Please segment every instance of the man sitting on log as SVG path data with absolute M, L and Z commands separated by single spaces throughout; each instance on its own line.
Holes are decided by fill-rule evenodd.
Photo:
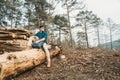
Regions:
M 50 67 L 51 65 L 50 53 L 48 49 L 52 46 L 48 45 L 47 44 L 47 36 L 48 36 L 46 31 L 45 30 L 44 26 L 41 26 L 39 27 L 40 31 L 35 34 L 35 35 L 30 37 L 28 42 L 28 46 L 31 47 L 32 46 L 34 48 L 39 48 L 44 49 L 45 53 L 46 53 L 47 61 L 47 67 Z

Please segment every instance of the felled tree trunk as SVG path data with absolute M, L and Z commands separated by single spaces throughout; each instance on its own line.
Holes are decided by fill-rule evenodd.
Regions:
M 24 35 L 17 35 L 13 33 L 11 34 L 0 34 L 0 40 L 10 40 L 17 39 L 21 39 L 26 40 L 28 38 Z
M 8 52 L 21 51 L 25 49 L 26 48 L 19 47 L 15 45 L 13 45 L 1 44 L 0 46 L 0 50 L 3 50 Z
M 1 28 L 0 29 L 0 40 L 5 40 L 18 39 L 26 39 L 32 35 L 33 35 L 33 33 L 24 29 L 20 29 L 16 28 L 9 29 L 5 28 L 7 29 Z
M 44 51 L 43 51 L 39 49 L 29 49 L 31 50 L 27 50 L 18 52 L 5 53 L 1 55 L 0 56 L 0 80 L 5 80 L 6 78 L 10 76 L 14 76 L 24 71 L 34 67 L 44 62 L 46 57 Z M 55 49 L 56 50 L 52 50 L 50 51 L 51 57 L 57 54 L 60 50 L 57 46 Z

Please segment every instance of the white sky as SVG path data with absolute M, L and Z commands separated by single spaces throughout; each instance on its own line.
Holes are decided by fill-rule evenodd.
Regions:
M 86 10 L 93 11 L 94 14 L 99 15 L 97 16 L 101 18 L 105 21 L 108 19 L 106 18 L 111 18 L 114 22 L 119 23 L 120 23 L 120 0 L 85 0 L 85 2 L 87 6 L 86 8 L 88 9 Z M 66 10 L 62 8 L 61 9 L 61 4 L 57 5 L 57 7 L 55 11 L 56 11 L 56 14 L 62 14 L 66 13 Z M 73 15 L 73 13 L 70 14 Z
M 113 21 L 118 22 L 116 23 L 120 23 L 120 0 L 87 0 L 85 1 L 87 5 L 87 9 L 90 10 L 91 10 L 100 17 L 104 20 L 105 20 L 109 17 L 113 19 Z

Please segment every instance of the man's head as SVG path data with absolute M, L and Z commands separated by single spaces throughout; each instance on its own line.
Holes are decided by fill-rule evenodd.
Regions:
M 45 29 L 43 25 L 42 25 L 39 27 L 40 31 L 45 31 Z

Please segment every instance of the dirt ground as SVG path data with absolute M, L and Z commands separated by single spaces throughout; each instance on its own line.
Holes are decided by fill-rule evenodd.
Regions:
M 52 60 L 52 66 L 51 68 L 47 68 L 46 65 L 46 63 L 43 63 L 43 64 L 36 67 L 17 76 L 12 80 L 120 80 L 120 51 L 108 51 L 97 49 L 71 49 L 67 50 L 63 50 L 61 55 L 65 55 L 65 58 L 63 59 L 60 58 L 60 56 L 54 57 Z

